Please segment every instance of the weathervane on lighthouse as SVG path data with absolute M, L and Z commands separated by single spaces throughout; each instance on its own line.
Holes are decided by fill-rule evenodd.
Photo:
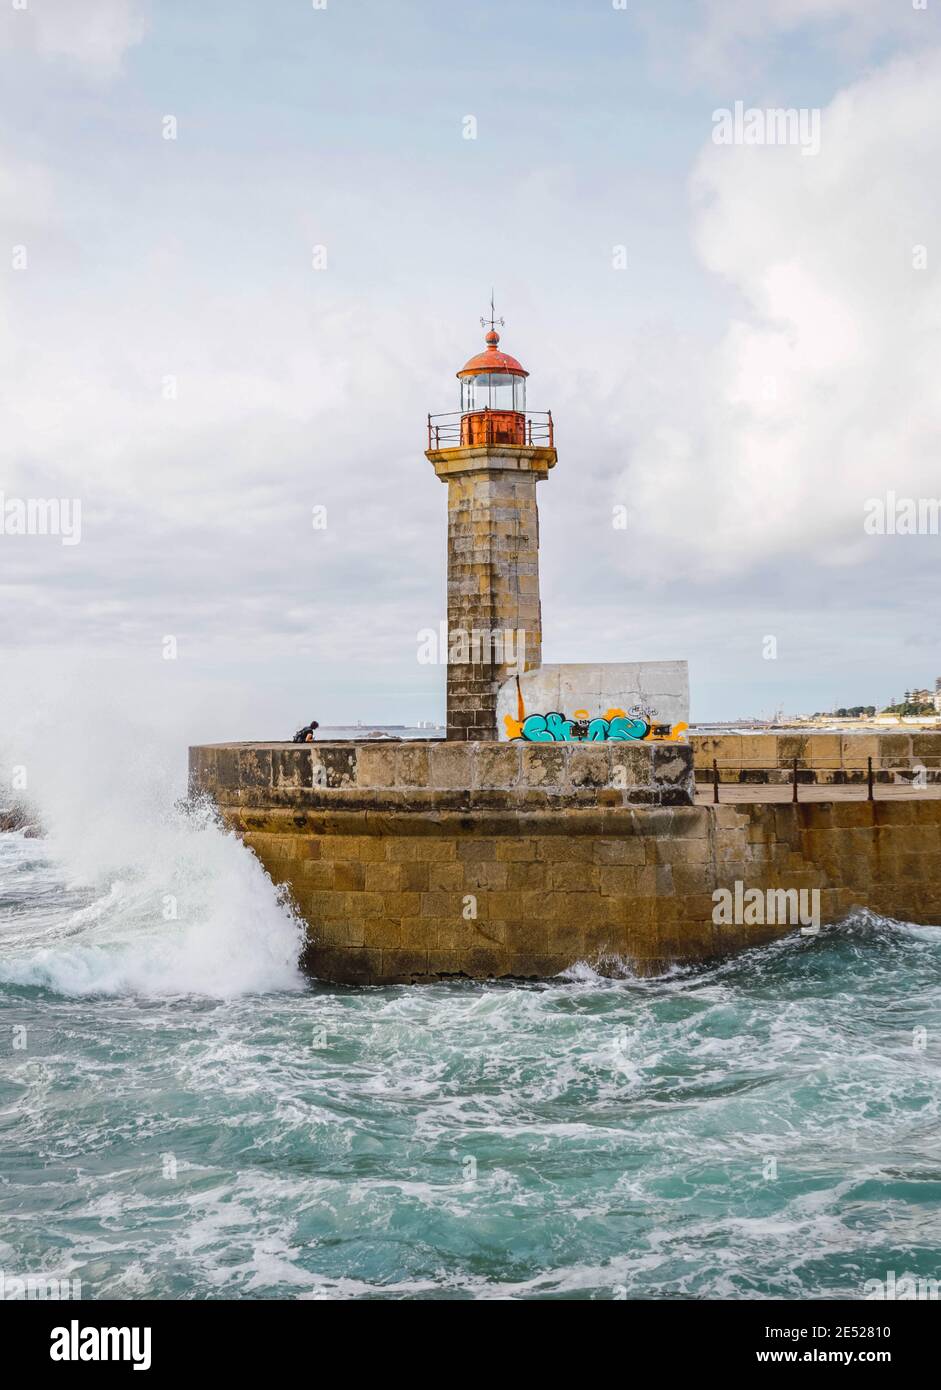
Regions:
M 501 327 L 505 326 L 505 321 L 502 317 L 495 319 L 494 302 L 494 293 L 492 288 L 490 305 L 491 309 L 491 315 L 489 319 L 481 316 L 480 323 L 482 327 L 486 327 L 489 321 L 491 331 L 494 331 L 497 324 Z

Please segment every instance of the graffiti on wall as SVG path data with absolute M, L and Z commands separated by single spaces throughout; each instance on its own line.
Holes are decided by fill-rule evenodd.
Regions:
M 526 714 L 518 685 L 518 715 L 516 719 L 509 715 L 503 716 L 508 738 L 513 741 L 546 742 L 587 742 L 623 740 L 669 742 L 680 742 L 688 727 L 687 723 L 669 724 L 656 721 L 656 712 L 643 705 L 633 706 L 628 710 L 617 708 L 608 709 L 602 716 L 593 717 L 584 709 L 575 710 L 572 718 L 556 712 Z

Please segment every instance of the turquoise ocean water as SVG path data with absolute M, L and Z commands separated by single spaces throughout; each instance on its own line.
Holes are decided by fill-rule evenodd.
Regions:
M 586 965 L 545 984 L 462 984 L 357 990 L 324 986 L 296 973 L 299 929 L 249 852 L 209 821 L 168 812 L 76 819 L 51 811 L 48 839 L 0 833 L 0 1274 L 81 1278 L 83 1298 L 861 1298 L 866 1279 L 941 1275 L 941 930 L 859 915 L 808 939 L 796 936 L 725 962 L 652 980 L 600 978 Z

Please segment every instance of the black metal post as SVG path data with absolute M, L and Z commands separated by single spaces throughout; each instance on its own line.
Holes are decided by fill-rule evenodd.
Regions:
M 867 777 L 867 785 L 868 789 L 867 798 L 870 801 L 874 801 L 874 778 L 872 756 L 867 759 L 868 766 Z
M 719 776 L 717 760 L 713 758 L 713 800 L 714 804 L 719 804 Z

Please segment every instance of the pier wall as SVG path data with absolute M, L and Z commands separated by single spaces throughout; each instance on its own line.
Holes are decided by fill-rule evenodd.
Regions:
M 694 754 L 695 777 L 699 784 L 713 780 L 713 759 L 717 763 L 720 781 L 734 783 L 782 783 L 792 779 L 794 758 L 798 759 L 798 780 L 803 783 L 836 785 L 866 782 L 868 760 L 871 756 L 876 779 L 881 783 L 910 783 L 922 767 L 924 783 L 941 782 L 941 733 L 915 729 L 874 733 L 742 734 L 732 733 L 715 735 L 691 734 L 688 738 Z
M 705 959 L 776 938 L 795 927 L 714 922 L 715 889 L 818 889 L 824 924 L 859 906 L 909 921 L 941 923 L 941 800 L 689 806 L 689 761 L 672 745 L 626 749 L 649 765 L 649 781 L 631 786 L 661 800 L 627 805 L 627 790 L 610 786 L 613 763 L 592 746 L 442 745 L 360 746 L 341 744 L 294 748 L 279 744 L 191 749 L 191 787 L 212 797 L 226 822 L 256 854 L 274 881 L 287 887 L 309 931 L 306 965 L 319 978 L 362 984 L 422 981 L 451 976 L 545 978 L 583 961 L 603 970 L 654 973 L 672 963 Z

